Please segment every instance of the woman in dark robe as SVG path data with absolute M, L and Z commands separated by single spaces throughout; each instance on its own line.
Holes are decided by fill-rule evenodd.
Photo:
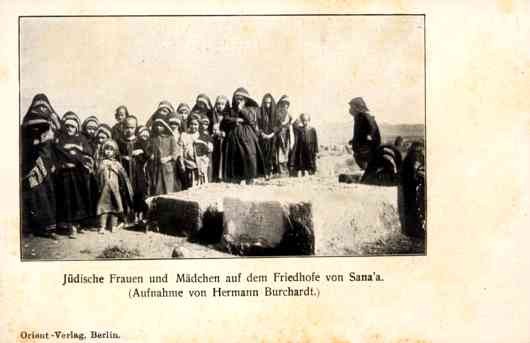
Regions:
M 293 124 L 294 137 L 295 143 L 292 150 L 291 159 L 292 166 L 295 173 L 301 172 L 301 177 L 308 173 L 311 175 L 315 174 L 317 168 L 316 164 L 316 160 L 318 152 L 318 141 L 316 129 L 310 126 L 311 117 L 305 113 L 300 115 L 299 121 L 296 121 L 297 125 Z
M 222 149 L 223 141 L 225 136 L 225 132 L 220 129 L 220 124 L 225 116 L 230 116 L 230 105 L 228 99 L 224 96 L 218 96 L 212 113 L 212 119 L 214 122 L 212 126 L 212 138 L 211 136 L 213 147 L 212 158 L 211 162 L 212 168 L 212 182 L 219 182 L 223 179 L 222 174 Z
M 99 126 L 99 121 L 97 117 L 93 116 L 89 116 L 82 122 L 81 129 L 81 133 L 85 138 L 90 146 L 92 152 L 92 156 L 94 159 L 94 164 L 96 161 L 97 153 L 96 153 L 98 145 L 96 135 L 97 130 Z M 98 194 L 98 186 L 96 177 L 95 172 L 97 170 L 96 163 L 94 166 L 94 173 L 90 173 L 89 182 L 90 198 L 89 200 L 91 208 L 91 217 L 82 223 L 83 227 L 93 227 L 97 226 L 96 210 Z
M 57 205 L 57 221 L 70 231 L 70 238 L 75 238 L 76 233 L 82 232 L 79 228 L 80 222 L 94 215 L 93 210 L 95 209 L 93 195 L 90 189 L 90 181 L 91 175 L 94 171 L 94 166 L 93 153 L 90 146 L 85 138 L 80 132 L 80 121 L 77 115 L 72 112 L 67 112 L 62 119 L 63 129 L 61 134 L 56 141 L 57 159 L 57 176 L 56 183 Z
M 53 145 L 52 126 L 54 126 L 52 117 L 55 112 L 45 94 L 38 94 L 34 98 L 23 120 L 21 131 L 21 172 L 22 218 L 23 228 L 30 228 L 34 234 L 42 235 L 56 240 L 56 196 L 54 179 L 55 165 L 55 150 Z
M 152 148 L 149 164 L 149 173 L 150 187 L 149 194 L 154 195 L 165 194 L 175 192 L 182 190 L 182 185 L 179 179 L 175 177 L 177 165 L 176 162 L 179 156 L 179 151 L 178 146 L 168 122 L 168 116 L 161 111 L 157 111 L 152 119 L 151 150 Z
M 366 169 L 370 160 L 374 155 L 381 142 L 381 138 L 378 126 L 373 116 L 369 112 L 369 110 L 362 97 L 355 97 L 349 103 L 350 108 L 349 113 L 354 117 L 353 138 L 348 142 L 351 144 L 354 155 L 354 158 L 356 162 L 362 170 Z
M 260 147 L 262 151 L 264 160 L 265 176 L 267 180 L 271 177 L 274 170 L 278 168 L 275 164 L 274 133 L 274 125 L 277 121 L 276 114 L 276 104 L 273 97 L 269 92 L 263 96 L 257 123 L 259 134 Z
M 420 142 L 413 142 L 408 151 L 403 163 L 400 175 L 401 176 L 400 187 L 400 212 L 402 225 L 404 233 L 410 236 L 421 237 L 425 237 L 426 229 L 425 204 L 425 166 L 424 145 Z
M 212 109 L 213 109 L 210 98 L 206 94 L 201 93 L 196 97 L 196 102 L 191 111 L 191 113 L 199 114 L 199 123 L 205 118 L 209 119 L 210 125 L 208 129 L 211 135 L 213 126 L 212 115 Z
M 256 177 L 264 174 L 264 167 L 263 156 L 261 151 L 256 133 L 256 122 L 258 110 L 258 105 L 249 95 L 246 89 L 242 88 L 238 88 L 234 93 L 232 101 L 232 111 L 230 116 L 225 116 L 221 124 L 221 129 L 227 133 L 223 145 L 223 177 L 226 181 L 239 183 L 243 181 L 250 185 Z

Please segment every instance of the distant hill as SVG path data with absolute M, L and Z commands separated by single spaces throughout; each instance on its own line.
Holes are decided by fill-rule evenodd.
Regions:
M 347 143 L 352 138 L 353 126 L 353 122 L 349 121 L 348 122 L 336 123 L 329 123 L 321 124 L 316 127 L 318 131 L 319 143 L 323 145 L 342 145 Z M 425 139 L 425 124 L 397 124 L 379 123 L 379 126 L 383 142 L 393 141 L 398 135 L 408 140 L 419 139 Z

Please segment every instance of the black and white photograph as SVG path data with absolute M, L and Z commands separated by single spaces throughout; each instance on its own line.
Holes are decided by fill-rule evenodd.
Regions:
M 23 261 L 57 260 L 160 259 L 315 256 L 320 257 L 426 255 L 427 220 L 426 129 L 426 56 L 424 15 L 296 15 L 54 16 L 19 16 L 20 254 Z

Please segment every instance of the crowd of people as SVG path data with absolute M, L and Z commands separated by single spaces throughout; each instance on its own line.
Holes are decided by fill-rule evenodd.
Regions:
M 96 116 L 90 116 L 81 121 L 78 115 L 70 111 L 59 117 L 46 95 L 37 93 L 22 121 L 21 134 L 21 165 L 23 208 L 23 225 L 30 228 L 36 234 L 56 239 L 57 230 L 65 230 L 71 239 L 83 232 L 83 227 L 97 226 L 102 234 L 116 229 L 126 224 L 145 225 L 147 209 L 146 197 L 176 192 L 210 182 L 226 182 L 251 185 L 258 176 L 267 179 L 276 176 L 303 176 L 315 173 L 318 150 L 317 132 L 311 125 L 311 116 L 305 112 L 294 118 L 289 111 L 290 101 L 287 95 L 281 96 L 277 102 L 271 94 L 264 95 L 260 106 L 243 87 L 234 92 L 231 103 L 226 96 L 218 96 L 213 106 L 208 95 L 198 94 L 193 108 L 182 102 L 175 108 L 169 101 L 162 101 L 144 125 L 140 124 L 137 117 L 129 113 L 127 106 L 119 106 L 115 113 L 116 122 L 113 126 L 100 122 Z
M 147 197 L 181 191 L 211 182 L 226 182 L 251 185 L 256 177 L 268 179 L 277 176 L 301 176 L 314 174 L 317 168 L 318 146 L 317 132 L 311 125 L 311 116 L 304 112 L 294 119 L 289 112 L 290 102 L 287 95 L 281 96 L 277 102 L 271 94 L 264 94 L 260 106 L 243 87 L 234 92 L 231 103 L 226 96 L 218 96 L 213 106 L 208 95 L 198 94 L 193 108 L 182 102 L 175 108 L 169 101 L 162 101 L 144 125 L 122 105 L 115 110 L 115 123 L 112 127 L 99 121 L 96 116 L 89 116 L 82 121 L 77 114 L 68 111 L 60 119 L 46 95 L 37 93 L 22 121 L 21 134 L 21 173 L 23 227 L 31 228 L 34 233 L 55 239 L 57 230 L 63 230 L 72 238 L 83 231 L 83 227 L 98 227 L 101 234 L 128 224 L 146 226 Z M 404 232 L 411 235 L 423 235 L 425 231 L 425 167 L 423 142 L 413 142 L 403 160 L 399 147 L 402 141 L 399 137 L 394 144 L 381 144 L 381 136 L 376 122 L 362 98 L 356 97 L 349 102 L 349 111 L 354 120 L 353 137 L 350 143 L 354 159 L 363 172 L 360 182 L 369 184 L 399 186 L 402 199 Z

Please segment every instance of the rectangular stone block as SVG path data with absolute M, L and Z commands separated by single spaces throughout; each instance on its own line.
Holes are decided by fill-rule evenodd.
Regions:
M 247 200 L 239 198 L 226 197 L 223 202 L 224 224 L 223 241 L 228 251 L 234 254 L 248 256 L 271 255 L 314 255 L 314 240 L 311 204 L 306 202 L 292 203 L 276 200 Z

